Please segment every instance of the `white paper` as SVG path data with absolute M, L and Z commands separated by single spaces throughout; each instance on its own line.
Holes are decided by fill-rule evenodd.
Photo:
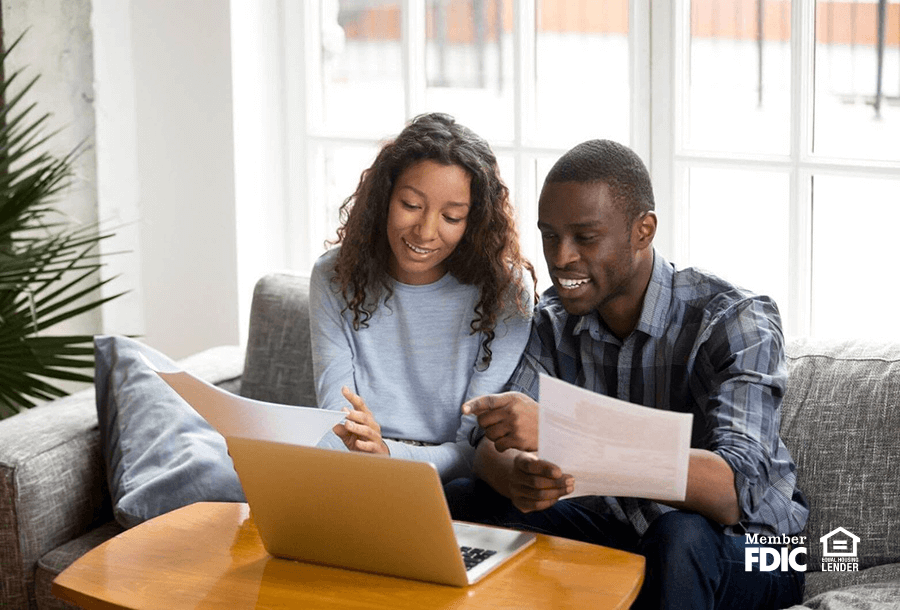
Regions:
M 216 430 L 226 438 L 235 436 L 298 445 L 315 446 L 330 429 L 346 417 L 342 412 L 316 408 L 277 404 L 240 397 L 206 382 L 183 370 L 164 371 L 143 354 L 145 363 L 152 369 L 205 419 Z
M 685 499 L 692 421 L 693 415 L 648 408 L 598 394 L 542 374 L 540 378 L 539 423 L 539 457 L 559 466 L 564 473 L 572 475 L 576 484 L 572 496 L 595 495 L 644 498 L 659 500 L 681 501 Z

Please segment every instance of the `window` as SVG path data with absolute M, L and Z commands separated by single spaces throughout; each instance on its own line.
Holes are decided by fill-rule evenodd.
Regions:
M 410 117 L 433 109 L 449 112 L 491 142 L 518 210 L 524 249 L 539 271 L 540 289 L 549 285 L 535 227 L 536 199 L 544 176 L 557 157 L 579 141 L 602 136 L 629 144 L 647 161 L 654 179 L 660 224 L 656 248 L 678 266 L 699 265 L 752 290 L 772 295 L 780 305 L 787 335 L 900 336 L 900 328 L 887 309 L 900 295 L 887 274 L 892 239 L 873 229 L 891 228 L 900 208 L 900 0 L 649 0 L 312 0 L 303 4 L 298 103 L 296 158 L 303 161 L 294 182 L 303 186 L 297 199 L 308 202 L 292 216 L 307 238 L 294 254 L 294 265 L 307 270 L 337 227 L 339 205 L 353 192 L 362 170 L 369 166 L 383 139 L 398 132 Z
M 772 295 L 780 305 L 787 334 L 841 337 L 900 337 L 900 324 L 889 310 L 900 294 L 886 270 L 894 248 L 875 236 L 874 227 L 887 226 L 900 215 L 900 27 L 900 3 L 895 1 L 682 0 L 673 17 L 675 34 L 672 195 L 679 239 L 673 239 L 675 260 L 706 267 L 754 290 Z
M 634 105 L 632 47 L 641 43 L 630 27 L 628 0 L 319 0 L 306 4 L 306 31 L 315 43 L 306 45 L 306 123 L 303 135 L 308 187 L 307 227 L 310 247 L 299 263 L 306 269 L 321 251 L 324 238 L 334 236 L 340 204 L 353 192 L 362 170 L 371 164 L 382 140 L 400 131 L 408 118 L 427 111 L 446 111 L 487 139 L 494 149 L 518 211 L 523 247 L 539 272 L 539 286 L 549 286 L 536 228 L 536 198 L 545 173 L 558 156 L 585 138 L 606 137 L 633 144 L 633 116 L 647 116 L 647 108 Z

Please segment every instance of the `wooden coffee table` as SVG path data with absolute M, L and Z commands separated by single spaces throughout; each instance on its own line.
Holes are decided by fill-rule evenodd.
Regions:
M 242 608 L 343 608 L 366 609 L 478 608 L 493 609 L 627 608 L 635 598 L 644 579 L 644 558 L 639 555 L 540 534 L 535 544 L 477 584 L 467 588 L 450 587 L 275 558 L 266 553 L 247 505 L 235 503 L 197 503 L 141 524 L 89 551 L 53 580 L 52 591 L 57 597 L 85 608 L 119 609 Z

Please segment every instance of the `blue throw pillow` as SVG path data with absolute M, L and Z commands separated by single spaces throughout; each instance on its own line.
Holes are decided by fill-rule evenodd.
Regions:
M 244 501 L 244 494 L 226 447 L 224 438 L 154 372 L 145 365 L 139 354 L 143 352 L 154 363 L 167 370 L 178 369 L 177 365 L 160 353 L 136 341 L 121 336 L 98 336 L 94 338 L 95 358 L 95 388 L 103 457 L 116 520 L 126 529 L 163 513 L 200 501 Z

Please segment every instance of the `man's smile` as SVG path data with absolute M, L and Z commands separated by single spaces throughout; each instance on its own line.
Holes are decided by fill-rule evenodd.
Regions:
M 575 290 L 591 282 L 590 278 L 563 278 L 557 277 L 556 279 L 560 288 L 567 290 Z

